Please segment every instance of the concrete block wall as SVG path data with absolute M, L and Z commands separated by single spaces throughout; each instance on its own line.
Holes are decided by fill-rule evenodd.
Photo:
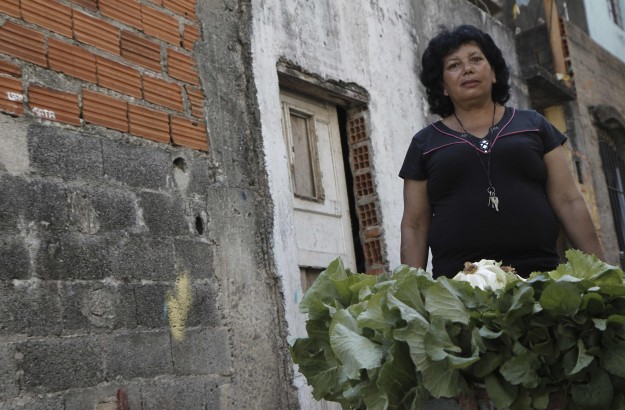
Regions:
M 270 259 L 271 203 L 268 199 L 249 69 L 249 8 L 246 2 L 178 0 L 6 0 L 0 2 L 0 409 L 99 410 L 290 408 L 297 406 L 292 398 L 280 291 Z

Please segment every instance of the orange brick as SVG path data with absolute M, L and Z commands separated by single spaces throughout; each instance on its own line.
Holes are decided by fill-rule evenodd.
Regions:
M 119 30 L 114 26 L 99 19 L 78 11 L 74 11 L 73 15 L 74 29 L 74 38 L 79 41 L 96 47 L 114 54 L 120 55 L 119 40 Z
M 0 110 L 4 112 L 19 115 L 23 114 L 23 102 L 22 83 L 20 78 L 0 77 Z
M 171 77 L 196 85 L 200 84 L 199 83 L 197 67 L 195 60 L 193 57 L 176 51 L 172 49 L 168 49 L 168 72 Z
M 174 45 L 180 45 L 181 40 L 178 20 L 149 6 L 141 5 L 141 15 L 144 33 L 150 35 Z
M 3 0 L 1 1 L 0 2 L 0 13 L 4 13 L 14 17 L 21 17 L 21 15 L 19 5 L 19 0 Z
M 183 47 L 188 50 L 192 50 L 196 41 L 199 39 L 199 30 L 196 26 L 190 25 L 185 24 L 183 34 Z
M 159 142 L 166 143 L 170 143 L 169 116 L 165 113 L 135 105 L 131 104 L 129 106 L 129 114 L 130 134 L 150 139 Z
M 6 54 L 13 56 L 44 67 L 47 67 L 45 52 L 44 37 L 42 33 L 21 26 L 7 21 L 0 29 L 0 52 Z
M 99 9 L 104 16 L 109 17 L 136 28 L 142 30 L 143 28 L 141 20 L 141 8 L 138 0 L 99 0 Z
M 160 45 L 151 41 L 134 34 L 126 31 L 122 31 L 121 36 L 121 55 L 125 58 L 142 66 L 157 71 L 161 71 L 161 64 Z
M 163 6 L 173 11 L 178 14 L 182 15 L 190 19 L 196 20 L 195 10 L 196 2 L 195 0 L 163 0 Z
M 97 77 L 98 85 L 138 98 L 142 98 L 141 84 L 141 80 L 139 71 L 105 58 L 98 56 L 96 57 Z
M 88 90 L 83 90 L 82 108 L 83 119 L 87 122 L 124 132 L 128 132 L 128 103 L 113 97 L 108 96 Z
M 58 91 L 34 85 L 31 85 L 28 90 L 29 107 L 35 116 L 43 119 L 56 121 L 76 125 L 81 125 L 78 102 L 78 96 L 74 94 Z
M 22 18 L 26 21 L 40 26 L 67 37 L 71 38 L 72 34 L 72 22 L 71 18 L 72 12 L 71 8 L 62 4 L 55 0 L 21 0 L 21 10 Z
M 187 94 L 191 106 L 192 115 L 197 117 L 204 118 L 204 107 L 205 101 L 202 93 L 200 89 L 194 87 L 186 86 L 185 87 Z
M 48 58 L 49 66 L 52 70 L 59 71 L 71 76 L 76 77 L 89 82 L 96 83 L 96 69 L 95 56 L 91 53 L 79 47 L 61 41 L 49 38 L 48 41 Z
M 97 0 L 68 0 L 71 2 L 80 5 L 93 11 L 97 11 L 98 7 L 97 2 Z
M 20 66 L 14 64 L 7 61 L 1 60 L 0 61 L 0 74 L 7 75 L 14 77 L 21 77 L 21 75 L 22 71 Z
M 190 121 L 181 117 L 171 116 L 171 129 L 172 141 L 174 144 L 200 150 L 207 151 L 208 149 L 208 145 L 206 127 L 203 122 Z
M 182 100 L 181 87 L 177 84 L 165 81 L 154 77 L 144 76 L 143 79 L 143 83 L 144 99 L 153 103 L 167 107 L 179 111 L 183 111 Z

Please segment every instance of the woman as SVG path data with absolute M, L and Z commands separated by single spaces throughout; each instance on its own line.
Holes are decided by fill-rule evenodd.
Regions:
M 586 204 L 575 184 L 562 147 L 567 138 L 537 112 L 503 106 L 509 98 L 509 71 L 501 52 L 488 34 L 472 26 L 465 25 L 440 33 L 430 41 L 422 59 L 421 81 L 426 88 L 430 111 L 441 116 L 441 120 L 426 127 L 413 137 L 400 173 L 404 181 L 404 212 L 401 224 L 401 262 L 410 266 L 426 268 L 429 247 L 433 253 L 433 276 L 453 276 L 463 269 L 464 262 L 491 259 L 513 267 L 519 275 L 527 276 L 534 271 L 553 270 L 560 262 L 556 244 L 561 224 L 573 247 L 603 259 L 603 253 Z

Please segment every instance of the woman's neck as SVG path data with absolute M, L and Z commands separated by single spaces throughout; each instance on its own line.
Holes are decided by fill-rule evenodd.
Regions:
M 467 133 L 483 139 L 488 134 L 489 130 L 494 124 L 498 122 L 503 114 L 503 109 L 491 100 L 489 103 L 478 106 L 454 106 L 455 112 L 451 115 L 443 119 L 443 123 L 449 127 L 459 132 Z

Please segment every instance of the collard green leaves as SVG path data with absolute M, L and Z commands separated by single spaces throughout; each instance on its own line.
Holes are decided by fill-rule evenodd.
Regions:
M 564 395 L 572 409 L 625 409 L 625 288 L 623 271 L 578 251 L 567 251 L 567 263 L 550 272 L 535 272 L 527 281 L 511 280 L 506 287 L 495 291 L 473 288 L 466 282 L 444 278 L 433 279 L 426 271 L 400 266 L 390 274 L 375 276 L 350 273 L 337 259 L 323 272 L 303 298 L 299 309 L 308 315 L 306 338 L 297 339 L 291 346 L 291 355 L 312 388 L 314 397 L 340 403 L 343 409 L 418 410 L 423 402 L 433 397 L 455 397 L 477 386 L 485 389 L 495 407 L 517 410 L 546 409 L 553 394 Z

